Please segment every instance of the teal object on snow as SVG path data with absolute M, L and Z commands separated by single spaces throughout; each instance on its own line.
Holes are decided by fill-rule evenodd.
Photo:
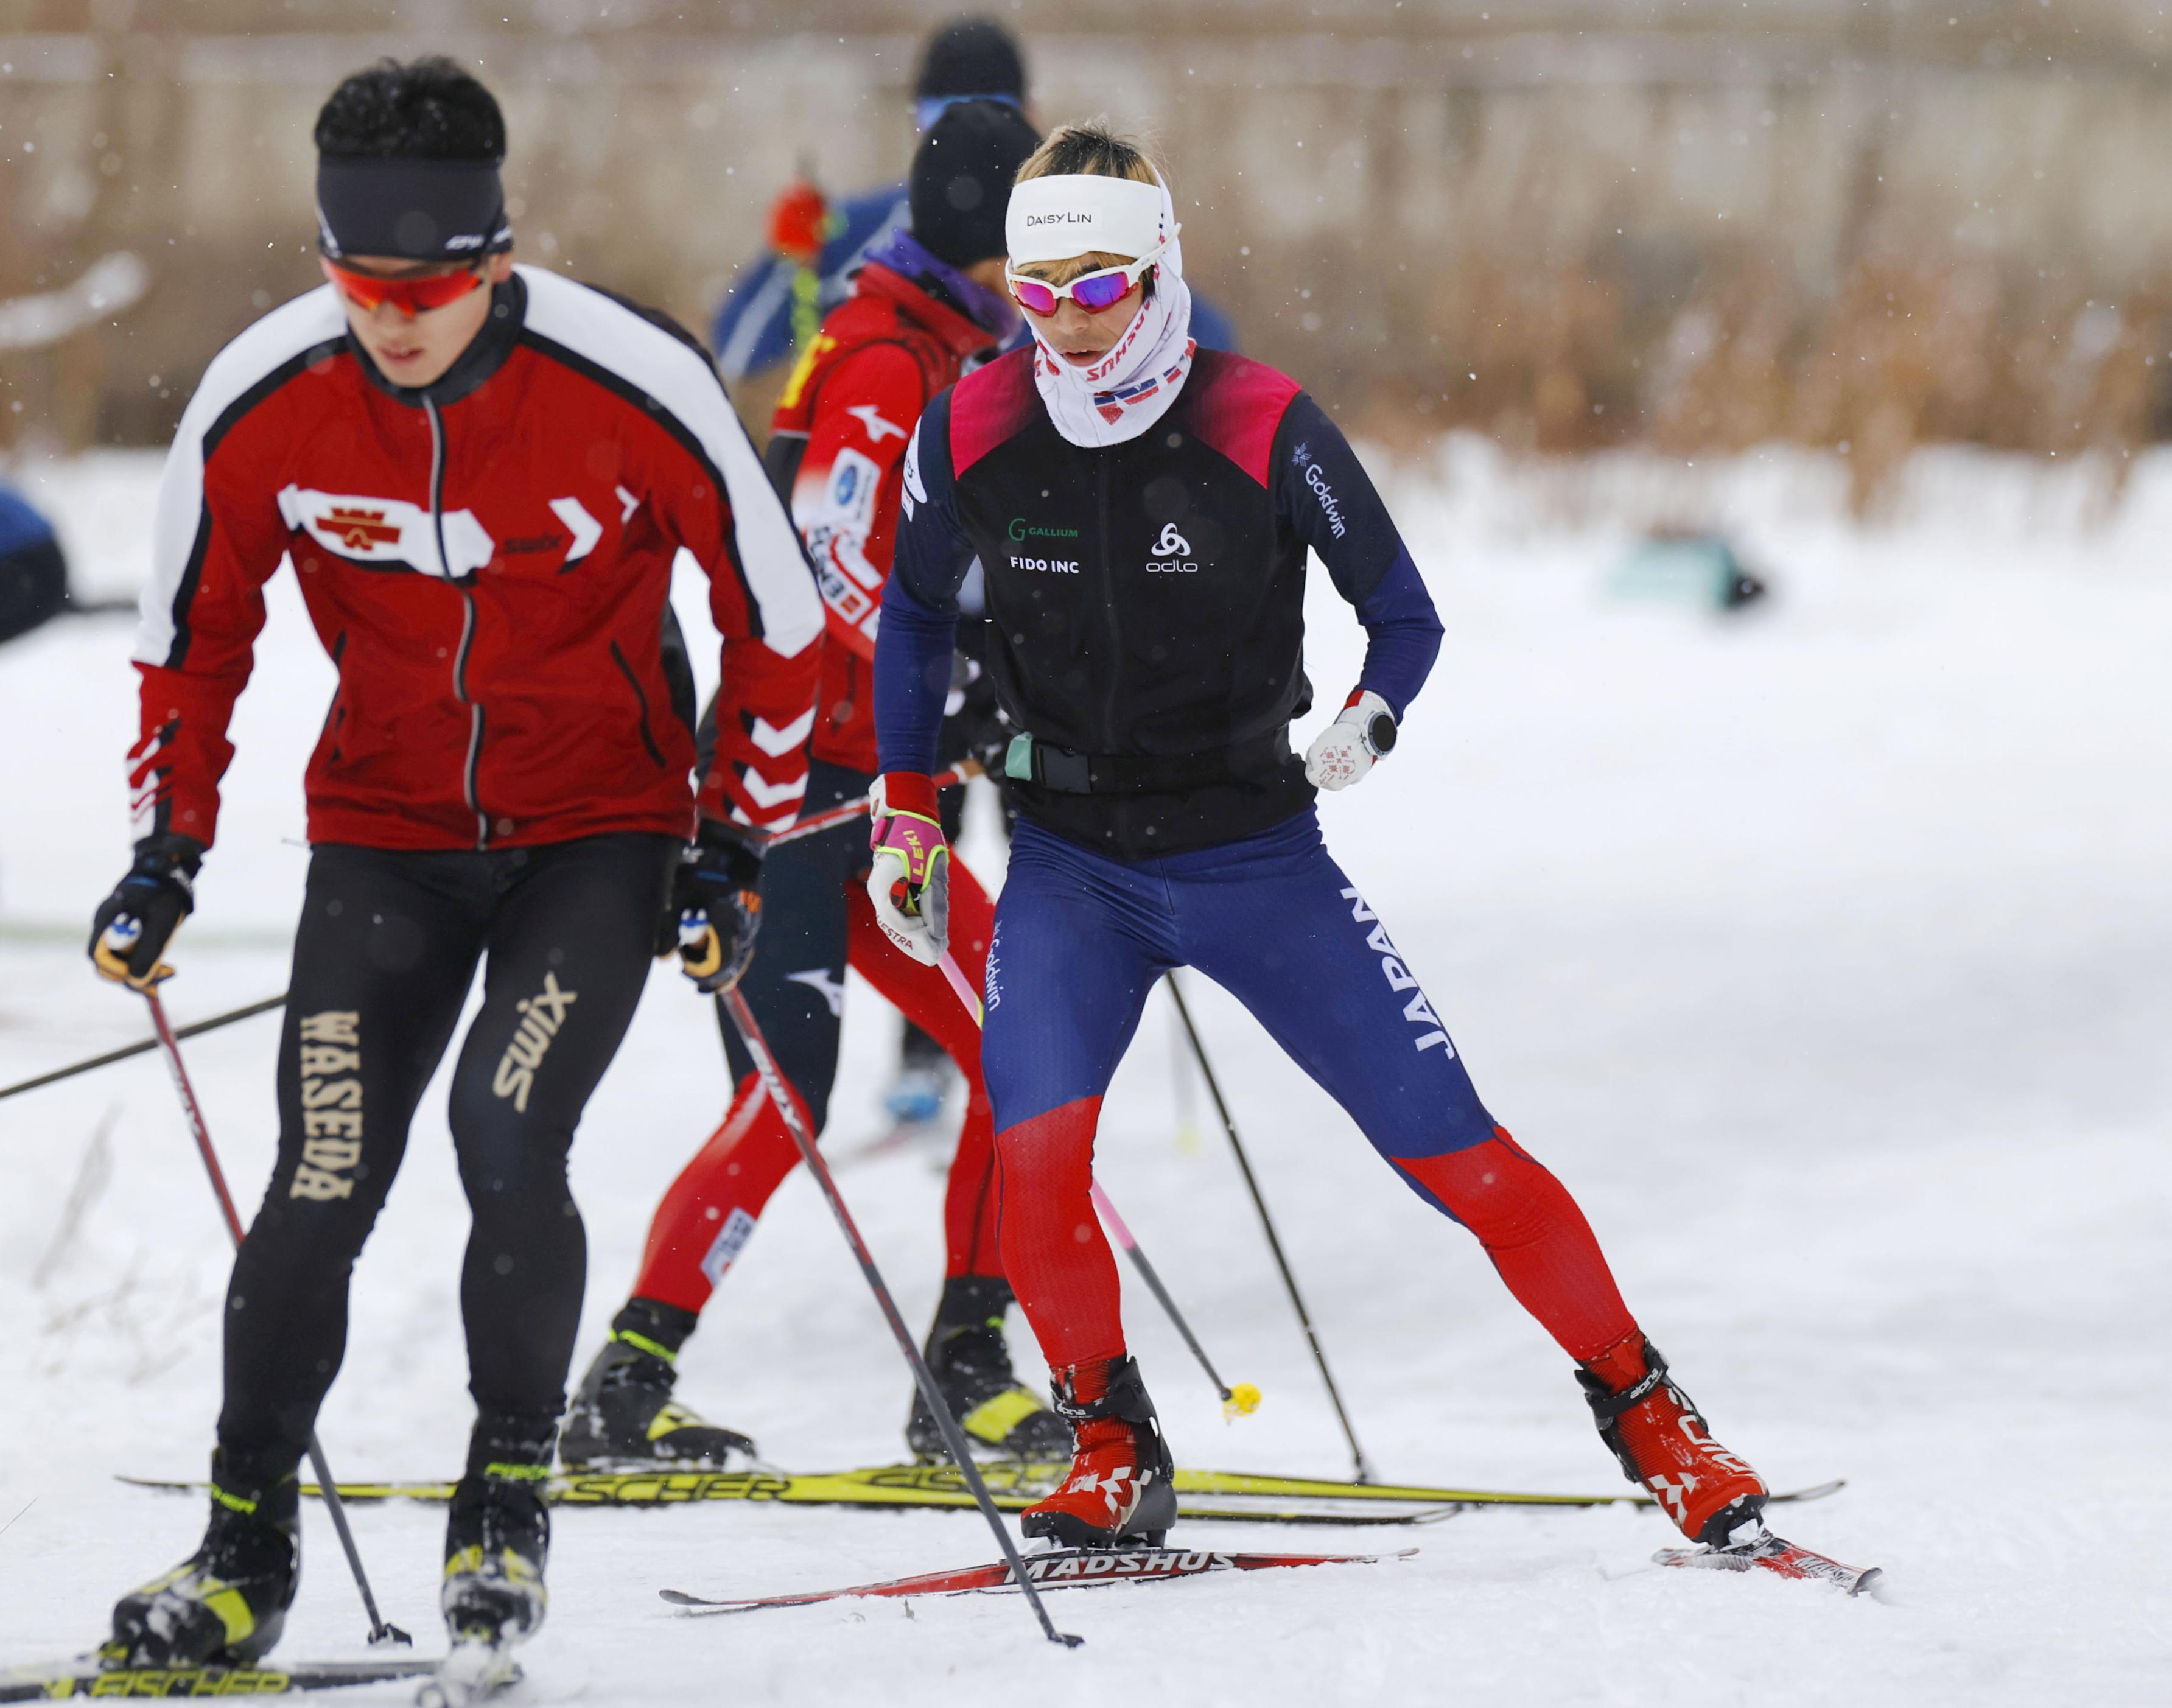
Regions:
M 1737 610 L 1766 595 L 1767 584 L 1745 567 L 1728 540 L 1714 534 L 1668 534 L 1653 535 L 1637 543 L 1613 569 L 1605 583 L 1605 591 L 1615 597 L 1659 599 L 1723 610 Z

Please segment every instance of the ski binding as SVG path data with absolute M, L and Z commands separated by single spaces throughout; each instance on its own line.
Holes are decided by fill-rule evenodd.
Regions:
M 1738 1571 L 1766 1570 L 1785 1577 L 1820 1582 L 1837 1587 L 1852 1597 L 1874 1591 L 1884 1578 L 1882 1567 L 1856 1568 L 1763 1531 L 1750 1541 L 1720 1548 L 1707 1546 L 1659 1550 L 1653 1556 L 1654 1564 Z

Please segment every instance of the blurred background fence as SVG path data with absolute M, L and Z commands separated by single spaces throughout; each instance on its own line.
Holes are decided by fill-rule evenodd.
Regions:
M 1968 440 L 2054 455 L 2124 451 L 2164 432 L 2172 323 L 2172 27 L 2150 0 L 1016 0 L 987 6 L 1025 39 L 1040 122 L 1102 114 L 1148 132 L 1168 159 L 1195 277 L 1234 314 L 1248 350 L 1299 375 L 1354 427 L 1387 440 L 1474 426 L 1516 450 L 1643 442 L 1686 454 L 1782 438 L 1845 450 L 1860 508 L 1920 440 Z M 912 146 L 908 96 L 921 36 L 959 8 L 912 0 L 664 4 L 656 0 L 0 0 L 0 444 L 157 443 L 218 345 L 270 305 L 313 284 L 310 121 L 337 78 L 378 55 L 445 51 L 476 66 L 508 111 L 512 207 L 524 256 L 653 302 L 705 329 L 778 187 L 803 164 L 831 191 L 895 180 Z M 126 253 L 142 261 L 134 292 L 83 284 L 95 262 Z

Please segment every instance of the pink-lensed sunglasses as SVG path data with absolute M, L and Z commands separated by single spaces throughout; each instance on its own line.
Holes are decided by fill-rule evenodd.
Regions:
M 1016 300 L 1028 311 L 1044 317 L 1054 314 L 1060 301 L 1068 297 L 1089 313 L 1099 314 L 1125 298 L 1144 275 L 1156 266 L 1168 245 L 1165 239 L 1133 262 L 1087 273 L 1056 287 L 1007 267 L 1006 277 Z

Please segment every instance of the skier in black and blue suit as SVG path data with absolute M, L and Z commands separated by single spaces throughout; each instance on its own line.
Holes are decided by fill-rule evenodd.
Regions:
M 1262 364 L 1200 347 L 1191 334 L 1174 201 L 1137 148 L 1093 126 L 1056 131 L 1021 170 L 1007 208 L 1008 277 L 1034 342 L 965 376 L 922 413 L 906 463 L 904 517 L 877 638 L 874 690 L 880 771 L 869 889 L 879 924 L 903 950 L 932 964 L 945 953 L 948 855 L 931 784 L 965 561 L 977 554 L 985 572 L 989 669 L 1014 737 L 1003 763 L 1020 811 L 987 959 L 982 1061 L 997 1130 L 1003 1265 L 1051 1367 L 1056 1406 L 1074 1426 L 1073 1475 L 1023 1517 L 1025 1534 L 1087 1548 L 1157 1542 L 1177 1516 L 1170 1456 L 1123 1332 L 1116 1267 L 1089 1201 L 1099 1103 L 1158 978 L 1187 964 L 1227 987 L 1345 1110 L 1419 1197 L 1476 1235 L 1512 1292 L 1572 1358 L 1605 1443 L 1694 1541 L 1745 1553 L 1770 1545 L 1757 1473 L 1715 1441 L 1631 1314 L 1576 1200 L 1487 1110 L 1411 960 L 1323 845 L 1314 791 L 1354 786 L 1384 757 L 1435 659 L 1443 630 L 1419 571 L 1341 431 L 1294 380 Z M 1298 760 L 1288 731 L 1312 699 L 1302 664 L 1307 552 L 1316 554 L 1369 636 L 1364 668 L 1341 712 Z

